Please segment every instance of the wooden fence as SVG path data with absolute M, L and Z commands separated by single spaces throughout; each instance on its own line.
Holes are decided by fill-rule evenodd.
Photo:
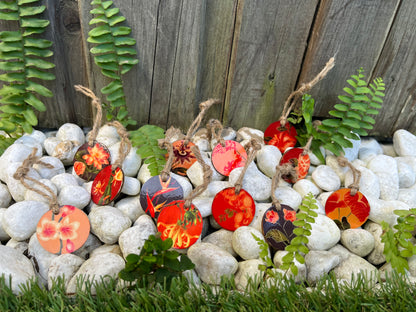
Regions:
M 283 104 L 290 92 L 316 75 L 331 56 L 336 56 L 336 67 L 310 92 L 316 100 L 315 116 L 324 118 L 337 101 L 337 95 L 342 94 L 346 79 L 362 66 L 368 79 L 382 76 L 387 86 L 385 101 L 381 112 L 377 117 L 372 135 L 391 136 L 394 130 L 401 128 L 416 132 L 415 104 L 416 90 L 416 1 L 410 0 L 113 0 L 115 4 L 126 18 L 137 44 L 139 63 L 124 77 L 129 114 L 141 124 L 151 123 L 166 128 L 172 125 L 186 129 L 197 113 L 199 102 L 210 97 L 222 99 L 222 104 L 211 109 L 209 115 L 223 121 L 224 125 L 236 128 L 243 126 L 255 127 L 263 130 L 280 116 Z M 73 84 L 83 84 L 98 92 L 106 81 L 94 63 L 89 50 L 92 46 L 86 41 L 91 15 L 90 0 L 43 0 L 48 9 L 45 17 L 51 21 L 47 36 L 53 43 L 56 80 L 47 85 L 54 91 L 54 97 L 46 100 L 47 112 L 40 114 L 40 127 L 56 127 L 66 122 L 73 122 L 83 126 L 91 126 L 92 115 L 89 103 L 84 97 L 74 91 Z M 6 28 L 4 21 L 0 26 Z

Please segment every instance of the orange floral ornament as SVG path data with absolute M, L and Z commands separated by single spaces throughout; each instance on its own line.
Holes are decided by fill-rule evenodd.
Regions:
M 38 223 L 36 231 L 37 237 L 41 246 L 49 252 L 56 254 L 63 254 L 73 252 L 82 246 L 89 236 L 90 226 L 89 220 L 86 214 L 81 210 L 72 206 L 67 205 L 60 208 L 59 214 L 55 215 L 50 211 L 44 214 Z
M 38 239 L 43 241 L 54 240 L 58 238 L 59 237 L 59 233 L 58 226 L 59 226 L 58 222 L 51 220 L 43 219 L 40 223 L 40 227 L 39 224 L 36 231 L 37 233 Z
M 94 141 L 92 146 L 86 143 L 80 146 L 74 157 L 74 170 L 77 175 L 81 178 L 87 181 L 91 181 L 95 178 L 99 171 L 105 167 L 110 165 L 111 161 L 110 157 L 110 153 L 107 148 L 99 143 Z
M 103 164 L 109 164 L 108 160 L 109 156 L 108 155 L 102 147 L 101 148 L 97 142 L 92 148 L 90 147 L 87 148 L 89 154 L 87 154 L 81 157 L 86 161 L 87 165 L 92 165 L 99 170 L 101 170 Z

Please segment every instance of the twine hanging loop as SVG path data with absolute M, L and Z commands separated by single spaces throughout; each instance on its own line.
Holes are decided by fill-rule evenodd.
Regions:
M 342 167 L 346 167 L 347 166 L 351 169 L 353 176 L 353 183 L 348 186 L 348 188 L 351 188 L 350 196 L 354 196 L 356 195 L 358 191 L 360 186 L 359 184 L 361 176 L 361 172 L 352 165 L 348 160 L 348 159 L 342 156 L 338 156 L 340 157 L 337 157 L 338 164 Z
M 239 194 L 242 188 L 242 184 L 244 177 L 245 174 L 250 164 L 254 159 L 256 155 L 257 151 L 261 149 L 261 145 L 258 140 L 253 138 L 254 139 L 251 139 L 249 143 L 245 146 L 248 151 L 247 154 L 247 159 L 242 171 L 240 175 L 235 184 L 235 194 Z

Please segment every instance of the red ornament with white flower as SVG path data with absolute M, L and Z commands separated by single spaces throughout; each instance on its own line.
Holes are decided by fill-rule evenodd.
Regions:
M 59 214 L 55 215 L 52 211 L 49 211 L 42 216 L 37 225 L 36 233 L 39 242 L 42 247 L 49 252 L 60 255 L 61 254 L 71 253 L 83 246 L 89 236 L 90 230 L 90 225 L 88 217 L 83 211 L 73 206 L 65 205 L 60 208 Z
M 283 127 L 280 121 L 276 121 L 267 127 L 264 133 L 264 142 L 268 145 L 274 145 L 279 149 L 281 153 L 285 152 L 287 148 L 294 147 L 297 142 L 296 138 L 297 134 L 296 128 L 287 121 Z
M 281 209 L 279 211 L 274 205 L 265 211 L 262 220 L 262 231 L 266 241 L 273 249 L 278 250 L 284 250 L 286 246 L 290 244 L 290 241 L 296 236 L 293 232 L 295 227 L 293 223 L 296 219 L 296 211 L 289 206 L 285 205 L 281 205 Z

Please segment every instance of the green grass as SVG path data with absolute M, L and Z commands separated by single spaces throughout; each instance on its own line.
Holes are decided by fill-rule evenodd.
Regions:
M 161 287 L 154 287 L 150 289 L 139 288 L 116 290 L 117 282 L 112 280 L 96 285 L 97 295 L 91 295 L 89 291 L 91 284 L 84 283 L 85 291 L 77 291 L 77 295 L 65 295 L 63 284 L 59 279 L 51 291 L 41 288 L 34 281 L 23 287 L 22 295 L 16 296 L 6 287 L 5 279 L 0 279 L 0 311 L 191 311 L 320 311 L 416 311 L 416 285 L 411 285 L 396 275 L 377 286 L 371 288 L 363 277 L 359 276 L 354 282 L 347 286 L 337 282 L 334 278 L 328 277 L 320 281 L 315 288 L 296 284 L 291 280 L 277 280 L 275 286 L 269 287 L 262 285 L 254 288 L 252 283 L 245 292 L 237 291 L 233 282 L 225 281 L 218 287 L 212 287 L 204 286 L 200 288 L 189 286 L 186 280 L 174 280 L 170 291 L 165 290 Z

